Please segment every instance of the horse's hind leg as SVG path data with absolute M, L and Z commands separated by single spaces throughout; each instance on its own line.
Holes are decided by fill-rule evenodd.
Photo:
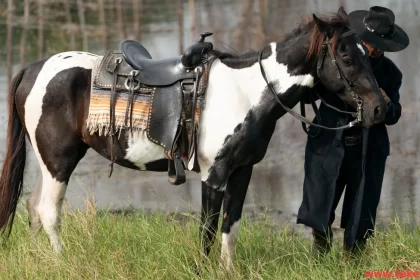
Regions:
M 48 170 L 44 170 L 43 173 L 43 181 L 42 188 L 40 193 L 39 202 L 37 209 L 38 213 L 44 229 L 48 236 L 51 245 L 56 252 L 60 252 L 62 248 L 61 242 L 59 238 L 60 221 L 60 217 L 63 199 L 64 199 L 67 183 L 64 181 L 59 181 L 51 176 Z
M 38 147 L 45 147 L 45 149 L 39 149 L 38 160 L 40 164 L 42 175 L 42 184 L 35 189 L 28 201 L 28 207 L 30 218 L 31 228 L 34 232 L 40 229 L 40 221 L 49 239 L 51 245 L 56 252 L 62 251 L 62 244 L 59 237 L 60 225 L 60 218 L 61 210 L 65 194 L 69 179 L 77 164 L 87 151 L 88 146 L 74 135 L 69 135 L 64 138 L 59 140 L 50 134 L 47 142 L 43 142 L 47 139 L 42 137 L 37 138 L 37 143 Z
M 34 203 L 28 206 L 32 213 L 31 219 L 36 222 L 40 220 L 54 250 L 59 252 L 62 247 L 59 237 L 59 229 L 60 215 L 62 204 L 69 179 L 78 162 L 85 154 L 88 147 L 81 139 L 85 118 L 84 114 L 87 110 L 86 106 L 89 94 L 91 69 L 94 63 L 92 56 L 74 52 L 63 57 L 59 55 L 54 56 L 45 61 L 41 67 L 31 67 L 26 70 L 29 85 L 18 88 L 16 95 L 16 105 L 21 119 L 24 123 L 42 173 L 42 184 L 38 197 L 36 192 L 33 197 Z
M 41 168 L 42 172 L 42 186 L 40 190 L 35 192 L 33 198 L 35 202 L 38 201 L 38 203 L 35 207 L 34 220 L 37 222 L 36 214 L 38 214 L 43 227 L 48 236 L 51 245 L 56 252 L 60 252 L 62 249 L 62 244 L 59 237 L 60 225 L 60 218 L 62 206 L 69 179 L 77 164 L 85 154 L 88 148 L 89 147 L 85 144 L 81 142 L 77 145 L 68 147 L 66 151 L 59 155 L 57 153 L 51 160 L 55 163 L 53 164 L 48 163 Z M 34 230 L 36 230 L 37 223 L 34 226 Z
M 40 196 L 42 188 L 42 177 L 39 183 L 38 181 L 38 183 L 27 200 L 27 209 L 29 217 L 29 224 L 30 230 L 32 234 L 36 234 L 42 228 L 42 224 L 37 210 L 36 207 L 39 204 Z

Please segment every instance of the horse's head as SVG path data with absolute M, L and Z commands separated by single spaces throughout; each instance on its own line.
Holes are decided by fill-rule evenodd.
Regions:
M 367 52 L 357 35 L 348 27 L 348 21 L 347 14 L 341 6 L 336 16 L 326 19 L 320 19 L 313 14 L 314 27 L 312 33 L 308 57 L 315 57 L 314 62 L 317 66 L 317 76 L 326 89 L 337 94 L 341 99 L 355 109 L 361 106 L 363 114 L 362 115 L 363 126 L 369 127 L 384 120 L 386 109 L 386 104 L 382 96 L 372 70 Z

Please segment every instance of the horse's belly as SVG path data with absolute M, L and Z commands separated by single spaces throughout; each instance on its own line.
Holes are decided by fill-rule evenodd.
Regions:
M 160 160 L 166 158 L 164 148 L 152 142 L 148 139 L 145 131 L 138 132 L 133 132 L 133 138 L 129 132 L 128 137 L 126 153 L 124 158 L 130 161 L 136 165 L 140 170 L 146 170 L 146 164 Z

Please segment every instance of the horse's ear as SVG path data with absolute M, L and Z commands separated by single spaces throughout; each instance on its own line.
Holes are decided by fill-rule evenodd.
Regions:
M 341 6 L 338 11 L 337 14 L 345 20 L 348 20 L 348 15 L 343 6 Z
M 322 33 L 328 37 L 331 38 L 333 35 L 334 31 L 332 27 L 327 23 L 326 22 L 321 20 L 314 14 L 313 15 L 313 19 L 321 33 Z

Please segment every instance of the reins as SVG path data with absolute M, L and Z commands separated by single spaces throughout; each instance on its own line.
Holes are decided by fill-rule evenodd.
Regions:
M 309 135 L 308 131 L 305 125 L 306 124 L 316 127 L 331 130 L 339 130 L 349 128 L 354 126 L 358 123 L 362 121 L 362 108 L 363 102 L 361 99 L 353 89 L 340 68 L 337 61 L 331 46 L 329 38 L 327 36 L 325 43 L 323 43 L 317 65 L 317 74 L 319 79 L 319 73 L 322 68 L 326 55 L 327 49 L 332 57 L 332 62 L 338 78 L 342 81 L 352 97 L 357 102 L 357 112 L 343 111 L 327 103 L 317 94 L 321 101 L 329 107 L 341 113 L 349 114 L 357 118 L 356 119 L 343 126 L 335 127 L 327 127 L 319 124 L 315 124 L 304 116 L 304 104 L 301 100 L 301 108 L 303 115 L 300 115 L 284 105 L 276 93 L 272 85 L 268 81 L 265 71 L 262 65 L 262 50 L 260 53 L 258 59 L 262 75 L 267 85 L 275 100 L 280 104 L 283 109 L 302 122 L 303 130 Z M 311 104 L 319 121 L 321 120 L 318 109 L 316 105 L 315 101 L 312 97 Z M 340 35 L 340 39 L 341 39 L 356 33 L 352 29 Z

